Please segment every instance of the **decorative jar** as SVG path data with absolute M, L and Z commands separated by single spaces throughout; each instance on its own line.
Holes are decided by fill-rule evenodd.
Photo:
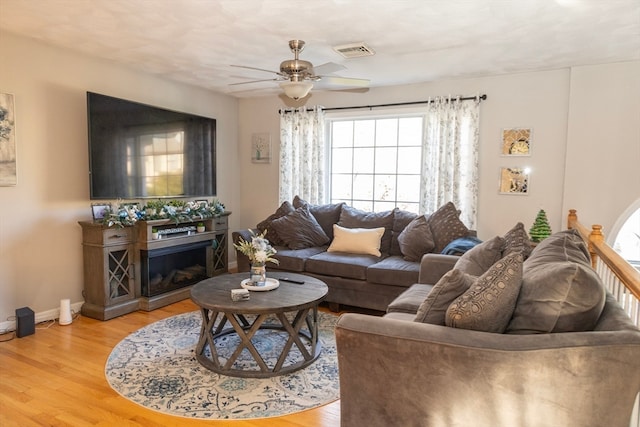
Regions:
M 266 268 L 265 263 L 252 263 L 250 269 L 250 281 L 253 286 L 266 286 Z

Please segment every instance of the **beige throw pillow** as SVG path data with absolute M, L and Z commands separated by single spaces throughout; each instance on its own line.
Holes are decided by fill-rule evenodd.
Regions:
M 344 228 L 334 223 L 333 230 L 334 238 L 326 252 L 342 252 L 358 254 L 366 254 L 381 257 L 380 246 L 381 239 L 385 231 L 384 227 L 370 229 L 358 228 Z

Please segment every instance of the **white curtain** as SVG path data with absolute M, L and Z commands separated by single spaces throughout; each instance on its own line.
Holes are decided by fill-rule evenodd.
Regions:
M 428 104 L 425 122 L 423 145 L 423 171 L 421 183 L 421 213 L 431 213 L 449 201 L 453 202 L 461 212 L 460 218 L 469 228 L 476 229 L 478 189 L 479 99 L 469 101 L 447 98 L 438 98 Z
M 291 201 L 296 195 L 312 204 L 320 204 L 325 202 L 324 168 L 325 150 L 324 121 L 324 113 L 319 106 L 310 111 L 303 107 L 297 110 L 281 112 L 280 121 L 280 163 L 279 192 L 280 203 L 286 200 Z

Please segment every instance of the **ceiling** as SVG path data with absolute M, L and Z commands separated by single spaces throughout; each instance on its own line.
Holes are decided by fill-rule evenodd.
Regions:
M 169 79 L 240 97 L 271 95 L 281 91 L 274 81 L 237 85 L 229 84 L 276 77 L 268 72 L 231 67 L 241 65 L 277 71 L 281 61 L 294 58 L 287 43 L 292 39 L 306 40 L 306 47 L 299 57 L 317 66 L 331 61 L 347 68 L 335 74 L 340 76 L 369 79 L 371 87 L 427 82 L 447 78 L 466 78 L 634 60 L 640 60 L 640 0 L 430 0 L 189 0 L 0 0 L 0 29 L 128 66 Z M 375 52 L 375 56 L 346 59 L 334 51 L 332 46 L 363 42 Z M 312 90 L 338 89 L 319 81 Z

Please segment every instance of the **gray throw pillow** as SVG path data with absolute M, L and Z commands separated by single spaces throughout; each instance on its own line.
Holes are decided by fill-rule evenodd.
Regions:
M 394 218 L 394 211 L 372 212 L 363 211 L 347 205 L 343 205 L 338 225 L 342 227 L 351 229 L 360 228 L 370 229 L 384 227 L 385 231 L 381 240 L 380 251 L 384 254 L 389 254 L 391 239 L 391 234 Z
M 403 210 L 397 208 L 394 212 L 394 219 L 393 223 L 390 250 L 389 254 L 399 256 L 403 255 L 400 249 L 398 238 L 401 233 L 411 221 L 418 217 L 416 213 Z
M 484 273 L 494 264 L 503 257 L 502 253 L 505 242 L 503 238 L 498 235 L 493 238 L 477 245 L 462 255 L 455 264 L 454 268 L 475 276 L 480 276 Z
M 410 222 L 398 236 L 398 242 L 402 255 L 405 260 L 415 262 L 420 261 L 423 255 L 430 252 L 434 249 L 435 245 L 427 219 L 425 215 L 421 215 Z
M 307 205 L 309 210 L 330 240 L 333 240 L 333 225 L 339 222 L 341 212 L 342 208 L 345 203 L 313 205 L 302 199 L 296 195 L 293 200 L 293 207 L 297 209 L 298 208 Z
M 503 333 L 506 329 L 513 314 L 520 289 L 522 280 L 522 273 L 523 257 L 521 253 L 513 253 L 498 261 L 481 276 L 477 280 L 466 292 L 453 301 L 446 312 L 446 325 L 452 327 L 497 333 Z
M 445 315 L 448 308 L 453 301 L 469 289 L 476 279 L 476 277 L 466 274 L 459 270 L 453 269 L 446 273 L 436 284 L 419 307 L 414 321 L 445 326 Z
M 291 213 L 295 210 L 289 201 L 284 201 L 278 209 L 272 214 L 264 220 L 257 224 L 257 228 L 261 233 L 267 231 L 265 237 L 272 245 L 281 246 L 285 245 L 283 241 L 277 233 L 271 226 L 272 222 L 276 219 L 284 216 Z
M 329 242 L 329 238 L 322 229 L 314 217 L 309 211 L 309 207 L 306 205 L 297 209 L 293 212 L 285 216 L 273 220 L 271 226 L 286 245 L 291 249 L 301 249 L 325 245 Z
M 566 230 L 552 234 L 538 245 L 524 264 L 522 287 L 507 333 L 524 334 L 589 331 L 595 327 L 603 309 L 606 297 L 606 290 L 601 280 L 590 264 L 590 257 L 587 246 L 578 231 Z
M 532 251 L 531 242 L 523 224 L 524 223 L 519 222 L 504 235 L 505 244 L 503 252 L 503 256 L 520 251 L 522 253 L 525 260 L 529 257 Z
M 469 235 L 469 230 L 459 218 L 459 212 L 451 201 L 437 209 L 428 219 L 428 222 L 432 233 L 435 245 L 433 253 L 441 253 L 446 246 L 452 241 L 458 238 L 464 237 Z

